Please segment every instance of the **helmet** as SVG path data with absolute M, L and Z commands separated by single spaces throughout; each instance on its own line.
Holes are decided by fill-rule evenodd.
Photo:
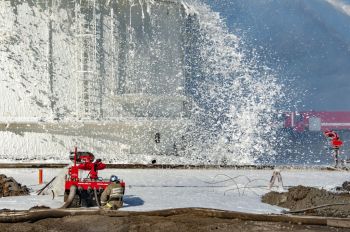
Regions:
M 119 180 L 119 178 L 115 175 L 111 175 L 110 180 L 112 182 L 118 182 Z

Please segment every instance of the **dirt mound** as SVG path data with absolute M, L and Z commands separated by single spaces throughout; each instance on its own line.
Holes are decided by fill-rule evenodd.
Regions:
M 22 186 L 11 177 L 7 177 L 6 175 L 0 174 L 0 197 L 14 196 L 29 195 L 29 190 L 26 186 Z
M 350 182 L 348 181 L 344 181 L 346 182 L 343 182 L 342 186 L 336 187 L 336 190 L 339 191 L 350 191 Z
M 311 209 L 304 212 L 302 214 L 312 215 L 334 217 L 348 217 L 350 214 L 350 194 L 347 192 L 331 192 L 321 189 L 310 187 L 301 186 L 291 187 L 288 192 L 281 193 L 275 192 L 270 192 L 266 194 L 262 197 L 262 202 L 267 203 L 289 209 L 292 211 L 296 211 L 328 204 L 336 204 L 343 203 L 348 205 L 343 205 L 329 206 L 317 209 Z

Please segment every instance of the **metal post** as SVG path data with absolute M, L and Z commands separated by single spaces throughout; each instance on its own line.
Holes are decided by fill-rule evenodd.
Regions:
M 43 169 L 39 169 L 39 184 L 43 184 Z

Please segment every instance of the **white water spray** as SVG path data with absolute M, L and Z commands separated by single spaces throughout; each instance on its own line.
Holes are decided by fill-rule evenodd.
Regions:
M 157 1 L 135 0 L 126 14 L 132 15 L 140 5 L 140 21 L 142 33 L 138 34 L 133 25 L 138 23 L 137 18 L 128 17 L 124 27 L 117 28 L 123 23 L 117 21 L 117 11 L 109 11 L 104 20 L 107 26 L 103 32 L 105 37 L 110 36 L 111 40 L 105 42 L 103 49 L 107 51 L 104 55 L 105 60 L 104 69 L 108 71 L 103 78 L 106 90 L 99 94 L 103 99 L 94 100 L 95 104 L 103 103 L 101 109 L 105 111 L 102 120 L 119 123 L 113 130 L 100 123 L 107 131 L 95 131 L 88 128 L 80 134 L 69 135 L 69 127 L 60 126 L 53 132 L 25 132 L 14 134 L 10 132 L 1 132 L 2 141 L 0 158 L 7 159 L 16 155 L 15 159 L 32 160 L 68 160 L 67 152 L 75 145 L 79 145 L 84 149 L 96 149 L 98 156 L 112 162 L 147 162 L 154 154 L 129 154 L 136 142 L 132 145 L 125 144 L 125 137 L 120 141 L 117 132 L 127 132 L 130 117 L 134 114 L 143 114 L 142 118 L 131 118 L 136 126 L 143 119 L 148 127 L 140 127 L 149 138 L 139 139 L 157 152 L 163 148 L 154 142 L 154 135 L 158 117 L 166 115 L 152 116 L 151 108 L 157 109 L 157 105 L 146 99 L 150 96 L 161 100 L 169 94 L 182 102 L 182 88 L 171 88 L 184 81 L 183 69 L 189 70 L 186 85 L 187 97 L 193 98 L 193 106 L 185 136 L 186 141 L 185 151 L 172 155 L 160 155 L 157 161 L 165 163 L 252 163 L 261 155 L 274 153 L 271 145 L 275 140 L 275 123 L 273 119 L 276 104 L 282 97 L 281 88 L 271 70 L 259 64 L 252 55 L 247 55 L 240 39 L 228 31 L 223 20 L 218 13 L 212 11 L 207 5 L 194 1 L 187 1 L 182 3 L 186 19 L 192 19 L 186 47 L 189 51 L 186 55 L 190 61 L 186 63 L 176 57 L 183 50 L 176 44 L 168 44 L 175 35 L 166 36 L 172 32 L 179 31 L 179 28 L 166 28 L 157 13 L 163 13 L 169 17 L 180 14 L 176 9 L 172 12 L 163 10 Z M 11 112 L 11 117 L 17 119 L 28 115 L 34 118 L 45 118 L 46 122 L 50 116 L 50 97 L 56 97 L 55 107 L 65 123 L 84 123 L 84 119 L 73 118 L 75 98 L 70 95 L 75 92 L 75 85 L 77 76 L 73 60 L 76 50 L 72 41 L 74 24 L 68 16 L 72 13 L 61 9 L 54 9 L 66 17 L 50 17 L 57 32 L 53 38 L 55 43 L 53 48 L 62 47 L 67 48 L 54 50 L 54 73 L 58 78 L 52 82 L 54 94 L 50 96 L 45 78 L 48 74 L 45 64 L 47 45 L 49 38 L 46 26 L 49 22 L 48 12 L 35 9 L 35 14 L 21 12 L 22 22 L 15 22 L 17 16 L 11 11 L 3 10 L 8 8 L 8 2 L 2 4 L 2 15 L 11 22 L 18 33 L 35 31 L 36 24 L 46 29 L 44 35 L 28 35 L 28 40 L 11 44 L 11 40 L 0 41 L 0 45 L 9 49 L 14 58 L 6 63 L 16 66 L 12 71 L 8 68 L 1 72 L 5 78 L 9 72 L 18 82 L 11 93 L 7 88 L 4 92 L 12 96 L 3 96 L 9 101 L 1 106 L 0 113 Z M 166 131 L 161 136 L 162 141 L 166 134 L 177 134 L 180 130 L 174 124 L 184 124 L 188 122 L 175 115 L 176 120 L 167 117 L 160 128 Z M 122 104 L 129 104 L 131 101 L 140 102 L 143 111 L 125 112 Z M 32 53 L 32 61 L 25 58 L 25 63 L 21 63 L 23 47 Z M 126 31 L 126 41 L 121 41 L 113 35 L 119 34 L 118 28 Z M 20 96 L 25 100 L 18 105 L 10 103 L 15 99 L 12 95 Z M 40 68 L 35 65 L 35 51 L 42 52 L 44 56 L 39 55 Z M 23 3 L 18 6 L 19 10 L 31 12 L 29 5 Z M 124 85 L 118 85 L 113 82 L 117 78 L 123 78 Z M 172 150 L 176 145 L 176 141 L 167 140 Z M 32 90 L 29 97 L 23 93 L 23 89 Z M 140 40 L 145 37 L 146 23 L 150 26 L 145 40 Z M 118 87 L 122 95 L 112 96 Z M 176 26 L 181 24 L 182 19 L 171 23 Z M 175 103 L 169 114 L 179 107 Z M 30 74 L 30 81 L 21 80 Z M 176 37 L 173 42 L 183 41 Z M 28 73 L 27 69 L 37 71 Z M 160 67 L 162 60 L 167 61 Z M 72 27 L 66 27 L 67 21 Z M 131 134 L 127 139 L 134 139 Z M 143 44 L 137 44 L 139 39 Z M 151 80 L 145 78 L 157 77 Z M 24 82 L 27 86 L 21 87 Z M 172 120 L 169 124 L 166 120 Z M 29 99 L 38 100 L 34 102 Z M 87 130 L 91 135 L 86 134 Z
M 275 116 L 277 115 L 276 104 L 284 98 L 281 85 L 270 69 L 258 63 L 255 56 L 249 60 L 246 56 L 245 51 L 239 38 L 228 31 L 223 20 L 218 13 L 212 11 L 208 6 L 192 1 L 192 6 L 198 14 L 201 37 L 201 43 L 202 76 L 205 80 L 201 84 L 197 91 L 201 92 L 199 102 L 205 102 L 204 105 L 210 105 L 210 110 L 203 107 L 196 108 L 198 117 L 196 120 L 202 121 L 210 118 L 210 122 L 199 127 L 199 135 L 205 143 L 198 142 L 201 148 L 196 147 L 199 160 L 206 162 L 223 164 L 242 163 L 252 163 L 262 155 L 274 155 L 274 146 L 277 141 L 276 134 L 278 124 Z

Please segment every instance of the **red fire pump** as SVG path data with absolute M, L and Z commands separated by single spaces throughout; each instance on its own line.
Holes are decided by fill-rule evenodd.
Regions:
M 100 206 L 100 197 L 102 193 L 107 187 L 110 183 L 109 179 L 104 179 L 98 176 L 98 170 L 102 170 L 106 168 L 106 165 L 99 159 L 95 159 L 94 155 L 90 152 L 78 152 L 76 147 L 75 151 L 70 153 L 70 160 L 74 162 L 72 166 L 68 168 L 68 173 L 65 180 L 65 190 L 64 199 L 65 203 L 63 207 L 82 207 Z M 84 170 L 89 171 L 88 177 L 84 178 L 79 177 L 79 170 Z M 125 182 L 119 181 L 123 189 L 122 191 L 124 194 L 125 186 Z

